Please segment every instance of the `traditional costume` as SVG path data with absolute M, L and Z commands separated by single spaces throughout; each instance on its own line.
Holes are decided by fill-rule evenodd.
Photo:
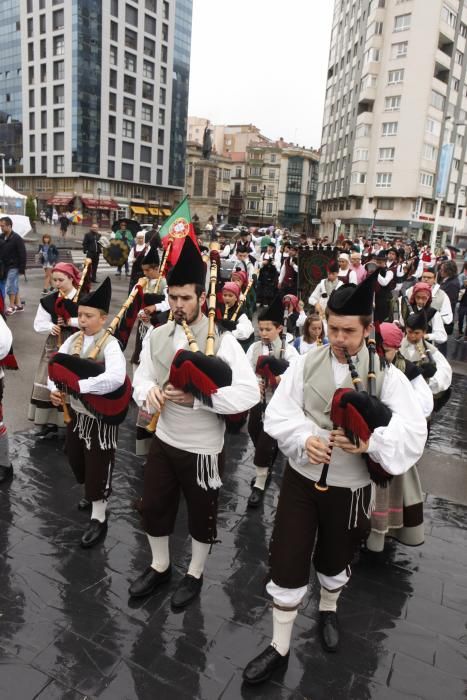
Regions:
M 69 293 L 64 298 L 58 290 L 41 298 L 33 324 L 34 330 L 38 333 L 47 334 L 46 340 L 34 378 L 31 400 L 27 417 L 42 429 L 36 434 L 40 440 L 56 434 L 59 427 L 64 427 L 63 412 L 54 407 L 50 401 L 50 392 L 47 384 L 49 359 L 57 352 L 60 345 L 75 332 L 79 326 L 77 316 L 77 303 L 74 301 L 80 281 L 80 273 L 76 267 L 69 263 L 59 263 L 54 266 L 54 271 L 67 275 L 73 281 L 73 286 Z M 57 325 L 60 317 L 67 323 L 61 327 L 60 335 L 52 335 L 52 327 Z
M 315 307 L 319 304 L 320 313 L 324 314 L 329 298 L 333 291 L 342 286 L 343 282 L 340 281 L 338 277 L 332 280 L 327 277 L 319 282 L 309 297 L 308 302 L 311 306 Z M 332 260 L 327 267 L 327 273 L 334 275 L 340 270 L 336 260 Z
M 222 291 L 228 291 L 236 296 L 237 303 L 229 307 L 225 303 L 220 323 L 225 329 L 230 331 L 245 351 L 247 350 L 254 340 L 254 329 L 250 320 L 244 311 L 245 303 L 240 301 L 241 293 L 239 285 L 234 282 L 226 282 L 223 286 Z
M 163 389 L 184 374 L 183 386 L 194 386 L 183 397 L 187 402 L 166 400 L 162 408 L 146 464 L 141 508 L 143 527 L 148 537 L 153 557 L 151 566 L 129 587 L 131 597 L 141 597 L 149 594 L 170 578 L 169 536 L 173 532 L 181 491 L 185 494 L 189 516 L 189 528 L 192 539 L 192 559 L 187 573 L 172 597 L 172 605 L 177 608 L 185 607 L 200 591 L 205 563 L 211 546 L 216 540 L 217 502 L 223 467 L 224 422 L 222 416 L 247 410 L 258 401 L 259 393 L 256 380 L 242 349 L 230 333 L 214 332 L 214 357 L 188 352 L 187 335 L 180 324 L 171 321 L 154 329 L 143 349 L 140 364 L 134 376 L 134 399 L 139 406 L 144 404 L 152 387 Z M 205 268 L 199 252 L 187 236 L 178 260 L 167 275 L 168 288 L 192 285 L 191 289 L 204 289 Z M 208 321 L 198 305 L 198 314 L 188 327 L 202 352 L 207 345 Z M 218 382 L 208 373 L 220 363 L 222 370 L 230 368 L 230 385 Z M 209 399 L 192 398 L 200 381 L 211 387 Z M 207 376 L 201 366 L 205 362 Z
M 9 445 L 7 428 L 4 422 L 3 407 L 4 379 L 4 360 L 11 353 L 12 341 L 12 335 L 11 331 L 8 327 L 3 316 L 3 298 L 0 302 L 1 311 L 0 316 L 0 484 L 7 482 L 13 475 L 13 468 L 10 461 Z
M 371 531 L 366 544 L 368 550 L 375 552 L 383 551 L 386 534 L 404 544 L 412 546 L 421 545 L 424 541 L 423 506 L 423 495 L 417 467 L 413 467 L 402 474 L 393 477 L 386 487 L 376 487 L 375 504 L 374 510 L 371 516 Z M 383 350 L 396 348 L 397 352 L 392 362 L 409 380 L 426 419 L 430 416 L 433 410 L 433 396 L 419 368 L 414 364 L 402 356 L 399 349 L 404 336 L 401 330 L 394 323 L 381 323 L 379 329 Z
M 60 389 L 70 393 L 71 420 L 67 426 L 66 450 L 69 462 L 77 482 L 85 485 L 85 498 L 92 504 L 91 521 L 81 540 L 82 547 L 88 548 L 97 543 L 107 532 L 106 506 L 112 490 L 112 478 L 118 435 L 118 425 L 125 417 L 131 395 L 128 390 L 130 386 L 126 373 L 126 362 L 117 340 L 103 329 L 93 335 L 87 335 L 82 331 L 77 332 L 63 343 L 49 365 L 49 391 Z M 108 314 L 111 297 L 111 283 L 108 276 L 97 289 L 80 300 L 79 307 L 90 307 Z
M 246 667 L 243 678 L 249 683 L 258 683 L 270 677 L 273 671 L 287 662 L 292 631 L 297 609 L 307 590 L 312 558 L 321 587 L 320 610 L 320 633 L 323 646 L 328 651 L 337 651 L 339 638 L 336 610 L 339 593 L 350 579 L 350 566 L 355 549 L 368 533 L 372 503 L 371 478 L 380 480 L 408 470 L 421 457 L 427 434 L 426 421 L 407 379 L 394 367 L 382 368 L 377 361 L 374 370 L 375 398 L 364 391 L 353 391 L 355 366 L 366 389 L 370 353 L 364 344 L 352 359 L 353 370 L 338 360 L 332 346 L 324 347 L 299 358 L 284 376 L 266 411 L 265 430 L 274 438 L 289 461 L 284 473 L 270 549 L 271 577 L 266 589 L 273 598 L 273 643 Z M 307 441 L 312 437 L 319 438 L 325 446 L 335 422 L 343 428 L 351 421 L 360 434 L 368 435 L 363 442 L 368 444 L 366 455 L 333 447 L 328 466 L 311 463 L 307 455 Z M 329 320 L 341 316 L 366 316 L 371 314 L 373 305 L 373 279 L 367 278 L 360 286 L 344 285 L 333 293 L 328 302 Z M 323 477 L 328 469 L 327 486 Z
M 440 312 L 436 309 L 432 303 L 432 288 L 429 284 L 422 282 L 418 282 L 407 290 L 407 296 L 401 296 L 398 301 L 399 303 L 400 315 L 398 321 L 401 326 L 404 327 L 409 314 L 416 313 L 423 309 L 426 317 L 427 325 L 427 332 L 424 339 L 437 344 L 444 344 L 447 340 L 447 335 L 444 323 Z M 418 307 L 416 303 L 415 298 L 418 293 L 426 294 L 427 302 L 424 307 Z

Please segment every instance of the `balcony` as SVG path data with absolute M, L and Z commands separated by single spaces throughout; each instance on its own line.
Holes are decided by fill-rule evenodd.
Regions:
M 440 81 L 446 85 L 450 84 L 449 83 L 449 79 L 450 73 L 449 68 L 447 68 L 436 60 L 435 64 L 434 73 L 434 78 Z M 438 53 L 442 53 L 439 50 Z

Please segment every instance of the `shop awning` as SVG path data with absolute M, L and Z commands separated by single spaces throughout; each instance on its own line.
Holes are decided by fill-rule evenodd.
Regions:
M 148 207 L 148 211 L 151 216 L 158 216 L 161 214 L 161 210 L 159 208 L 153 207 Z
M 148 213 L 146 208 L 141 206 L 139 206 L 131 205 L 131 209 L 134 214 L 142 215 L 146 215 Z
M 73 199 L 73 194 L 58 194 L 47 200 L 47 204 L 57 206 L 67 206 Z
M 83 204 L 87 209 L 110 210 L 115 210 L 119 208 L 117 202 L 112 199 L 96 199 L 92 198 L 82 197 L 81 200 Z
M 170 209 L 163 208 L 162 211 L 163 216 L 167 216 L 166 217 L 170 216 L 172 212 L 171 211 Z

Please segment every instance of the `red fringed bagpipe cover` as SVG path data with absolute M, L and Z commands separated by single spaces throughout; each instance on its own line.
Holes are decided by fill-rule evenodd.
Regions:
M 139 311 L 144 307 L 144 291 L 140 284 L 136 286 L 138 292 L 132 302 L 126 310 L 118 326 L 113 335 L 118 341 L 123 351 L 126 348 L 133 326 L 137 319 Z
M 0 366 L 4 369 L 16 370 L 19 368 L 17 362 L 13 349 L 13 344 L 5 357 L 0 360 Z M 0 313 L 5 321 L 4 306 L 4 302 L 3 297 L 0 293 Z
M 175 387 L 191 394 L 206 405 L 212 406 L 211 396 L 220 388 L 232 385 L 232 371 L 228 364 L 216 356 L 207 356 L 200 352 L 194 352 L 182 349 L 177 352 L 173 360 L 168 381 Z

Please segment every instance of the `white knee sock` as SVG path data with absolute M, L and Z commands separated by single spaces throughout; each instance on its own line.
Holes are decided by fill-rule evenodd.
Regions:
M 152 568 L 161 573 L 167 570 L 170 565 L 169 546 L 169 536 L 156 537 L 147 535 L 153 557 L 151 565 Z
M 280 610 L 274 607 L 273 610 L 273 638 L 271 644 L 282 656 L 285 656 L 289 650 L 294 621 L 297 615 L 297 609 L 285 610 Z
M 366 546 L 369 551 L 376 552 L 380 552 L 384 551 L 385 537 L 384 533 L 376 532 L 372 530 L 369 535 L 366 542 Z
M 192 557 L 187 574 L 199 579 L 202 575 L 204 570 L 206 560 L 209 553 L 210 545 L 205 543 L 201 543 L 192 537 Z
M 337 601 L 340 595 L 342 589 L 334 591 L 330 591 L 321 586 L 321 592 L 319 606 L 319 611 L 334 612 L 337 610 Z
M 92 501 L 92 509 L 91 518 L 99 521 L 100 522 L 104 522 L 106 518 L 106 513 L 107 501 L 102 499 L 97 501 Z
M 266 489 L 265 488 L 266 482 L 269 470 L 270 469 L 256 466 L 256 477 L 255 481 L 254 486 L 262 490 Z

